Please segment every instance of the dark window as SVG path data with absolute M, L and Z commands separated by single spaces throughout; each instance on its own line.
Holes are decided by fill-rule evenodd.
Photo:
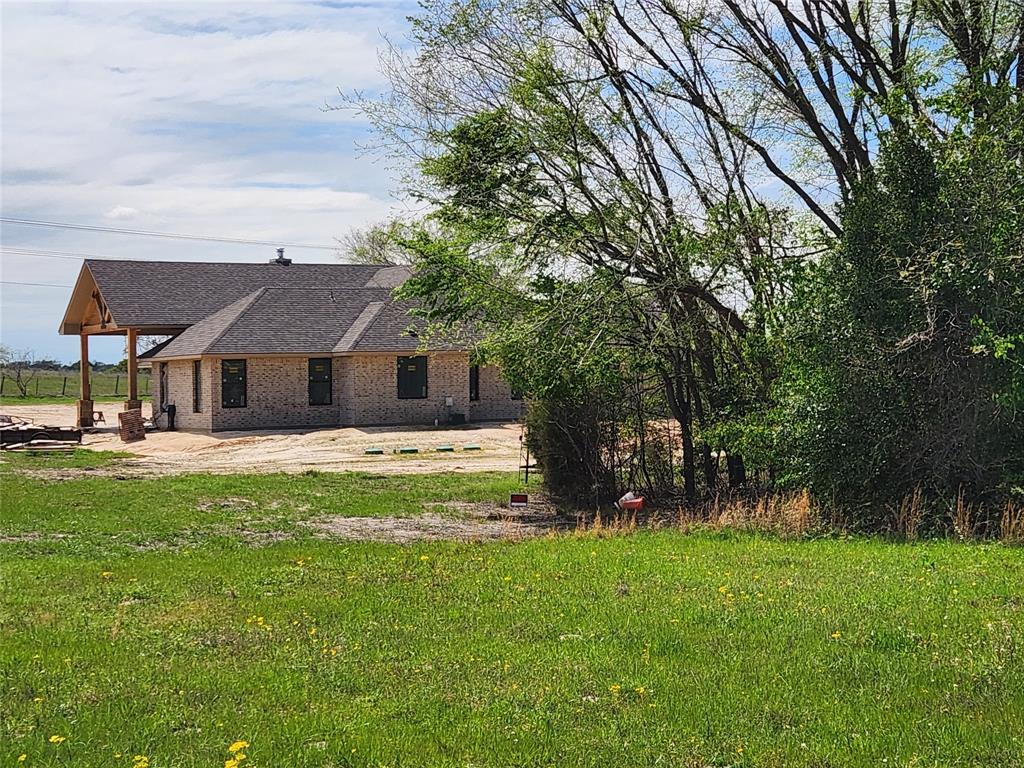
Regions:
M 480 370 L 479 365 L 471 365 L 469 373 L 469 397 L 470 401 L 478 401 L 480 398 L 479 384 Z
M 246 366 L 246 360 L 222 360 L 222 407 L 231 408 L 246 407 L 246 391 L 247 387 Z
M 427 397 L 427 357 L 422 356 L 414 357 L 398 357 L 398 398 L 403 399 L 423 399 Z
M 310 405 L 328 405 L 332 403 L 332 358 L 313 358 L 308 360 L 308 389 Z
M 193 412 L 198 413 L 202 411 L 201 394 L 201 360 L 195 360 L 192 367 L 193 385 Z

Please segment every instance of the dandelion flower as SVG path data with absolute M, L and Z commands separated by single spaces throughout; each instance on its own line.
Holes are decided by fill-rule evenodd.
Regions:
M 838 629 L 831 634 L 832 639 L 838 639 L 841 637 L 841 633 Z
M 66 737 L 54 734 L 49 737 L 48 741 L 52 744 L 60 744 L 66 740 Z
M 239 740 L 234 742 L 228 747 L 228 751 L 233 754 L 235 754 L 244 749 L 250 746 L 249 742 L 243 740 Z
M 428 561 L 430 559 L 428 555 L 425 554 L 420 556 L 420 560 L 424 562 Z
M 27 754 L 22 753 L 17 759 L 17 762 L 25 762 L 27 758 Z

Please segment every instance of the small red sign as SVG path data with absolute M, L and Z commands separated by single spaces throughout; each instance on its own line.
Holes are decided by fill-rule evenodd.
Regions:
M 510 501 L 509 506 L 512 508 L 524 508 L 528 506 L 528 495 L 524 493 L 512 493 L 510 496 Z

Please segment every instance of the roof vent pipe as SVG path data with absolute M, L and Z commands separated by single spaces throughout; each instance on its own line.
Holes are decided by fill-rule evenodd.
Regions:
M 284 256 L 284 248 L 280 246 L 277 250 L 277 255 L 276 259 L 269 260 L 273 264 L 278 264 L 284 266 L 290 265 L 292 263 L 291 259 L 286 259 Z

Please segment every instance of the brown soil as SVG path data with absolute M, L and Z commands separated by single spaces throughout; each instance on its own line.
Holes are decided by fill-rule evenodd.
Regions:
M 202 472 L 218 474 L 323 471 L 362 471 L 376 473 L 404 473 L 517 471 L 520 463 L 520 428 L 518 424 L 492 423 L 449 428 L 399 427 L 330 428 L 310 431 L 287 430 L 207 433 L 185 432 L 149 432 L 145 440 L 127 443 L 120 440 L 116 427 L 120 403 L 98 404 L 97 408 L 105 413 L 108 426 L 83 435 L 84 448 L 131 453 L 136 457 L 98 470 L 63 469 L 38 473 L 44 477 L 58 479 L 90 473 L 124 478 Z M 49 426 L 71 425 L 75 419 L 75 405 L 4 405 L 0 411 L 15 418 Z M 394 454 L 395 448 L 417 446 L 421 453 L 409 455 Z M 455 453 L 439 453 L 435 450 L 444 444 L 456 447 Z M 467 444 L 481 445 L 481 451 L 465 452 L 461 448 Z M 366 455 L 366 448 L 383 448 L 384 455 Z M 144 404 L 144 416 L 149 414 L 149 403 Z
M 414 517 L 353 517 L 333 516 L 316 519 L 303 524 L 313 529 L 322 537 L 402 543 L 429 540 L 477 541 L 492 540 L 517 540 L 571 530 L 575 527 L 575 521 L 559 514 L 556 508 L 538 498 L 527 511 L 512 511 L 497 504 L 485 503 L 463 503 L 427 504 L 427 509 L 442 506 L 456 514 L 452 516 L 430 512 Z

